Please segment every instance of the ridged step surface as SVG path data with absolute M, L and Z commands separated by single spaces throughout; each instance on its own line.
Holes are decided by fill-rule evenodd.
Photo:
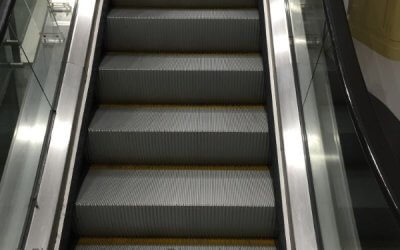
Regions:
M 155 169 L 147 170 L 111 167 L 105 168 L 98 167 L 90 169 L 80 191 L 76 204 L 77 225 L 81 236 L 112 237 L 208 237 L 241 238 L 245 237 L 256 238 L 274 237 L 275 213 L 275 203 L 271 177 L 268 168 L 227 170 L 199 170 L 169 169 Z
M 257 8 L 257 0 L 167 0 L 169 1 L 161 0 L 111 0 L 113 7 L 148 7 L 171 8 Z
M 216 104 L 264 104 L 265 88 L 262 57 L 258 54 L 134 54 L 108 53 L 104 58 L 99 68 L 98 98 L 100 103 L 159 103 L 176 104 L 180 103 L 193 104 L 211 103 Z
M 102 106 L 97 111 L 91 123 L 88 136 L 90 156 L 92 163 L 109 164 L 162 164 L 166 165 L 183 164 L 214 165 L 263 165 L 267 164 L 268 140 L 268 129 L 267 116 L 263 106 L 135 106 Z
M 169 245 L 165 246 L 161 245 L 105 245 L 107 246 L 101 245 L 78 245 L 76 249 L 79 250 L 103 250 L 107 249 L 114 250 L 167 250 L 186 250 L 184 249 L 193 250 L 274 250 L 277 248 L 273 246 L 258 246 L 254 247 L 250 246 L 251 247 L 243 246 L 191 246 Z
M 260 22 L 257 6 L 258 0 L 110 0 L 110 9 L 105 20 L 104 54 L 95 88 L 97 108 L 88 129 L 87 144 L 87 157 L 91 166 L 82 184 L 75 205 L 76 230 L 81 238 L 77 246 L 79 250 L 110 249 L 176 249 L 275 250 L 275 240 L 269 240 L 276 236 L 275 201 L 271 176 L 267 167 L 269 135 L 267 116 L 264 105 L 266 97 L 263 60 L 260 54 Z
M 204 238 L 200 239 L 182 238 L 80 238 L 78 245 L 76 249 L 81 250 L 113 249 L 117 250 L 128 249 L 143 249 L 148 250 L 152 249 L 157 250 L 182 250 L 186 249 L 197 250 L 220 250 L 218 249 L 227 250 L 274 250 L 276 249 L 274 240 L 262 239 L 208 239 Z
M 251 51 L 259 51 L 259 18 L 257 9 L 227 9 L 221 10 L 201 9 L 113 9 L 109 13 L 107 19 L 107 46 L 108 50 L 117 51 L 215 51 L 238 51 L 242 52 Z

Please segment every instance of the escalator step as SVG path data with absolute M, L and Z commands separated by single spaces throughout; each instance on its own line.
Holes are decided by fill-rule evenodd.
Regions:
M 159 51 L 229 51 L 254 52 L 259 51 L 259 17 L 257 9 L 246 9 L 212 10 L 203 9 L 199 10 L 189 9 L 112 9 L 108 15 L 107 20 L 107 46 L 108 50 L 117 51 L 150 51 L 154 52 Z
M 171 8 L 257 8 L 257 0 L 167 0 L 169 1 L 161 0 L 111 0 L 113 7 L 148 7 Z
M 108 53 L 104 58 L 100 66 L 98 89 L 98 98 L 100 103 L 165 103 L 170 104 L 175 103 L 198 104 L 206 103 L 219 104 L 264 104 L 265 87 L 262 58 L 259 54 L 134 54 Z
M 143 249 L 165 250 L 168 249 L 181 250 L 185 249 L 202 250 L 247 250 L 274 250 L 276 249 L 274 240 L 264 239 L 190 239 L 182 238 L 184 239 L 174 238 L 167 239 L 161 238 L 149 238 L 145 239 L 137 238 L 81 238 L 76 249 L 81 250 L 113 249 L 123 250 L 121 249 L 132 249 L 136 250 Z
M 161 164 L 165 165 L 184 164 L 211 165 L 263 165 L 267 163 L 268 143 L 268 130 L 267 115 L 263 106 L 171 106 L 159 105 L 134 106 L 101 106 L 97 111 L 89 127 L 88 139 L 90 156 L 92 163 L 109 164 Z
M 75 204 L 75 223 L 80 239 L 75 249 L 81 250 L 108 249 L 233 249 L 255 249 L 276 250 L 275 201 L 271 176 L 267 166 L 269 143 L 267 114 L 264 106 L 266 89 L 264 66 L 260 51 L 260 24 L 257 0 L 110 0 L 111 8 L 105 20 L 104 54 L 95 88 L 96 102 L 100 104 L 88 128 L 87 150 L 90 166 L 81 186 Z
M 168 246 L 156 245 L 105 245 L 107 246 L 99 245 L 79 245 L 75 248 L 78 250 L 103 250 L 107 249 L 114 250 L 167 250 L 186 250 L 184 249 L 193 250 L 276 250 L 276 247 L 272 246 L 261 246 L 255 247 L 249 246 L 251 247 L 245 246 L 186 246 L 178 246 L 172 245 Z
M 152 237 L 247 238 L 270 238 L 274 236 L 275 214 L 275 203 L 271 177 L 267 167 L 249 168 L 241 168 L 229 170 L 214 170 L 211 166 L 209 170 L 199 169 L 192 169 L 189 165 L 186 170 L 163 169 L 155 170 L 150 170 L 113 166 L 107 167 L 91 167 L 83 184 L 76 202 L 77 225 L 81 236 L 88 237 Z

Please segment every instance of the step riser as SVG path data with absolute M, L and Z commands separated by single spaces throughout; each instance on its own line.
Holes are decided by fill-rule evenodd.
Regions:
M 78 221 L 78 226 L 83 236 L 112 237 L 120 236 L 125 237 L 234 237 L 250 237 L 255 238 L 270 237 L 274 236 L 273 227 L 267 228 L 267 225 L 273 225 L 275 210 L 271 208 L 209 207 L 164 207 L 151 206 L 147 207 L 77 207 Z M 84 221 L 79 219 L 84 217 Z
M 90 168 L 81 187 L 75 206 L 77 232 L 83 237 L 170 238 L 248 239 L 275 238 L 275 201 L 270 173 L 266 167 L 245 167 L 250 166 L 266 166 L 268 158 L 268 123 L 264 106 L 266 89 L 260 47 L 260 36 L 257 0 L 111 0 L 112 8 L 106 19 L 105 47 L 108 51 L 99 68 L 99 77 L 96 88 L 97 100 L 101 104 L 134 104 L 130 105 L 101 105 L 96 112 L 89 127 L 87 142 L 88 158 L 92 164 L 105 165 Z M 80 245 L 78 249 L 232 249 L 259 249 L 274 250 L 275 246 L 264 245 L 256 247 L 249 242 L 244 245 L 223 246 L 195 244 L 172 246 L 176 243 L 140 246 L 135 243 L 122 245 L 112 243 L 107 245 L 94 243 L 88 246 Z M 179 104 L 175 105 L 157 105 L 153 104 Z M 116 165 L 138 165 L 128 167 Z
M 157 132 L 140 132 L 134 133 L 112 132 L 92 132 L 89 132 L 89 146 L 91 159 L 92 163 L 107 164 L 162 164 L 166 165 L 171 164 L 208 165 L 264 165 L 267 163 L 268 143 L 268 137 L 267 133 L 209 133 L 193 132 L 179 133 Z
M 263 80 L 263 72 L 238 72 L 184 71 L 156 71 L 152 70 L 142 71 L 114 70 L 100 71 L 100 80 L 98 84 L 98 99 L 100 103 L 127 103 L 190 104 L 262 104 L 265 102 L 265 84 Z
M 86 246 L 82 245 L 75 248 L 78 250 L 102 250 L 106 249 L 113 250 L 276 250 L 275 246 L 260 247 L 258 246 L 251 247 L 253 246 L 198 246 L 166 245 L 162 246 L 158 245 L 90 245 Z
M 95 237 L 177 237 L 184 238 L 188 237 L 199 238 L 266 238 L 274 236 L 275 214 L 275 203 L 271 177 L 268 170 L 216 170 L 122 170 L 109 168 L 103 169 L 91 168 L 82 186 L 76 205 L 77 224 L 82 236 Z
M 134 0 L 136 1 L 128 0 L 112 0 L 112 5 L 116 7 L 143 7 L 174 8 L 257 8 L 257 0 L 167 0 L 169 1 L 161 0 Z
M 259 19 L 157 19 L 121 18 L 111 18 L 109 17 L 107 21 L 107 49 L 113 51 L 174 51 L 179 52 L 186 51 L 231 52 L 235 51 L 246 52 L 255 52 L 259 51 Z

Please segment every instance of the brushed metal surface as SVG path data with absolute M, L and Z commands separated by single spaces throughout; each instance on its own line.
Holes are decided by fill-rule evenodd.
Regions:
M 93 29 L 96 9 L 96 5 L 102 7 L 103 1 L 87 0 L 78 2 L 77 9 L 77 16 L 75 22 L 69 53 L 61 87 L 57 109 L 50 141 L 37 198 L 37 205 L 34 210 L 25 245 L 25 249 L 54 249 L 59 239 L 51 239 L 53 230 L 57 230 L 54 226 L 57 220 L 56 215 L 59 203 L 65 171 L 70 174 L 72 166 L 69 161 L 73 158 L 70 153 L 70 148 L 74 146 L 76 142 L 72 139 L 76 132 L 73 127 L 77 125 L 76 117 L 80 114 L 81 87 L 83 79 L 87 76 L 86 67 L 90 67 L 90 62 L 88 65 L 86 56 L 90 46 L 90 39 Z
M 266 22 L 266 37 L 268 48 L 269 67 L 274 116 L 278 163 L 282 203 L 284 228 L 286 240 L 285 244 L 287 249 L 318 249 L 317 239 L 310 194 L 310 184 L 308 179 L 301 121 L 298 104 L 299 97 L 296 92 L 296 87 L 288 27 L 287 14 L 287 6 L 285 0 L 263 0 L 263 10 Z

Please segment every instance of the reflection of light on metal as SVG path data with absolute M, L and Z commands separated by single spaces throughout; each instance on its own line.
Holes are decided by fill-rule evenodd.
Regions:
M 32 126 L 21 126 L 19 127 L 17 132 L 16 137 L 17 140 L 22 142 L 37 143 L 42 143 L 43 140 L 45 135 L 46 127 L 47 126 L 39 125 L 36 125 Z
M 274 47 L 276 55 L 282 54 L 283 53 L 287 53 L 289 50 L 288 42 L 288 38 L 284 36 L 280 35 L 278 37 L 278 34 L 274 40 Z
M 307 42 L 305 38 L 294 38 L 294 40 L 295 44 L 299 44 L 303 45 L 307 44 Z
M 273 1 L 270 6 L 271 10 L 270 12 L 273 13 L 285 13 L 285 6 L 283 3 L 283 1 Z M 272 26 L 278 22 L 286 21 L 285 20 L 286 16 L 282 15 L 274 15 L 272 16 L 271 17 L 271 22 Z
M 310 149 L 317 147 L 321 147 L 322 142 L 320 137 L 316 135 L 310 134 L 312 135 L 309 135 L 307 139 L 308 141 L 308 145 Z
M 289 129 L 291 130 L 284 131 L 283 136 L 284 136 L 285 146 L 285 152 L 291 156 L 286 159 L 287 166 L 298 167 L 301 171 L 303 167 L 303 165 L 299 162 L 304 162 L 303 148 L 302 139 L 301 140 L 302 135 L 301 135 L 300 131 L 297 131 Z
M 289 37 L 286 36 L 284 31 L 282 35 L 277 34 L 274 38 L 273 44 L 276 56 L 279 56 L 279 54 L 286 53 L 290 50 L 289 43 Z M 285 25 L 286 20 L 286 16 L 284 15 L 271 15 L 271 23 L 272 27 L 276 26 L 277 27 L 281 27 L 279 26 Z M 284 13 L 286 12 L 285 7 L 285 5 L 280 1 L 273 1 L 270 6 L 271 8 L 271 13 Z
M 289 6 L 291 12 L 301 13 L 302 11 L 301 5 L 296 3 L 290 3 Z
M 338 155 L 326 154 L 311 154 L 312 160 L 318 160 L 318 161 L 322 160 L 326 162 L 336 162 L 340 161 L 340 157 Z
M 322 139 L 320 136 L 313 134 L 307 136 L 307 140 L 310 156 L 312 160 L 320 161 L 322 160 L 328 162 L 335 162 L 340 161 L 340 158 L 338 154 L 328 154 L 324 152 L 324 148 Z
M 70 26 L 71 22 L 70 20 L 57 20 L 58 27 L 59 26 L 68 26 L 66 27 Z
M 79 1 L 79 5 L 81 5 L 82 6 L 78 8 L 79 13 L 78 14 L 79 18 L 90 18 L 93 14 L 92 10 L 94 6 L 93 7 L 93 2 L 89 0 L 85 0 L 83 1 Z
M 55 124 L 53 131 L 55 131 L 51 134 L 53 134 L 52 141 L 54 141 L 54 146 L 58 149 L 60 149 L 65 150 L 67 147 L 69 139 L 69 135 L 68 132 L 70 128 L 71 123 L 65 122 L 57 122 L 59 123 Z

